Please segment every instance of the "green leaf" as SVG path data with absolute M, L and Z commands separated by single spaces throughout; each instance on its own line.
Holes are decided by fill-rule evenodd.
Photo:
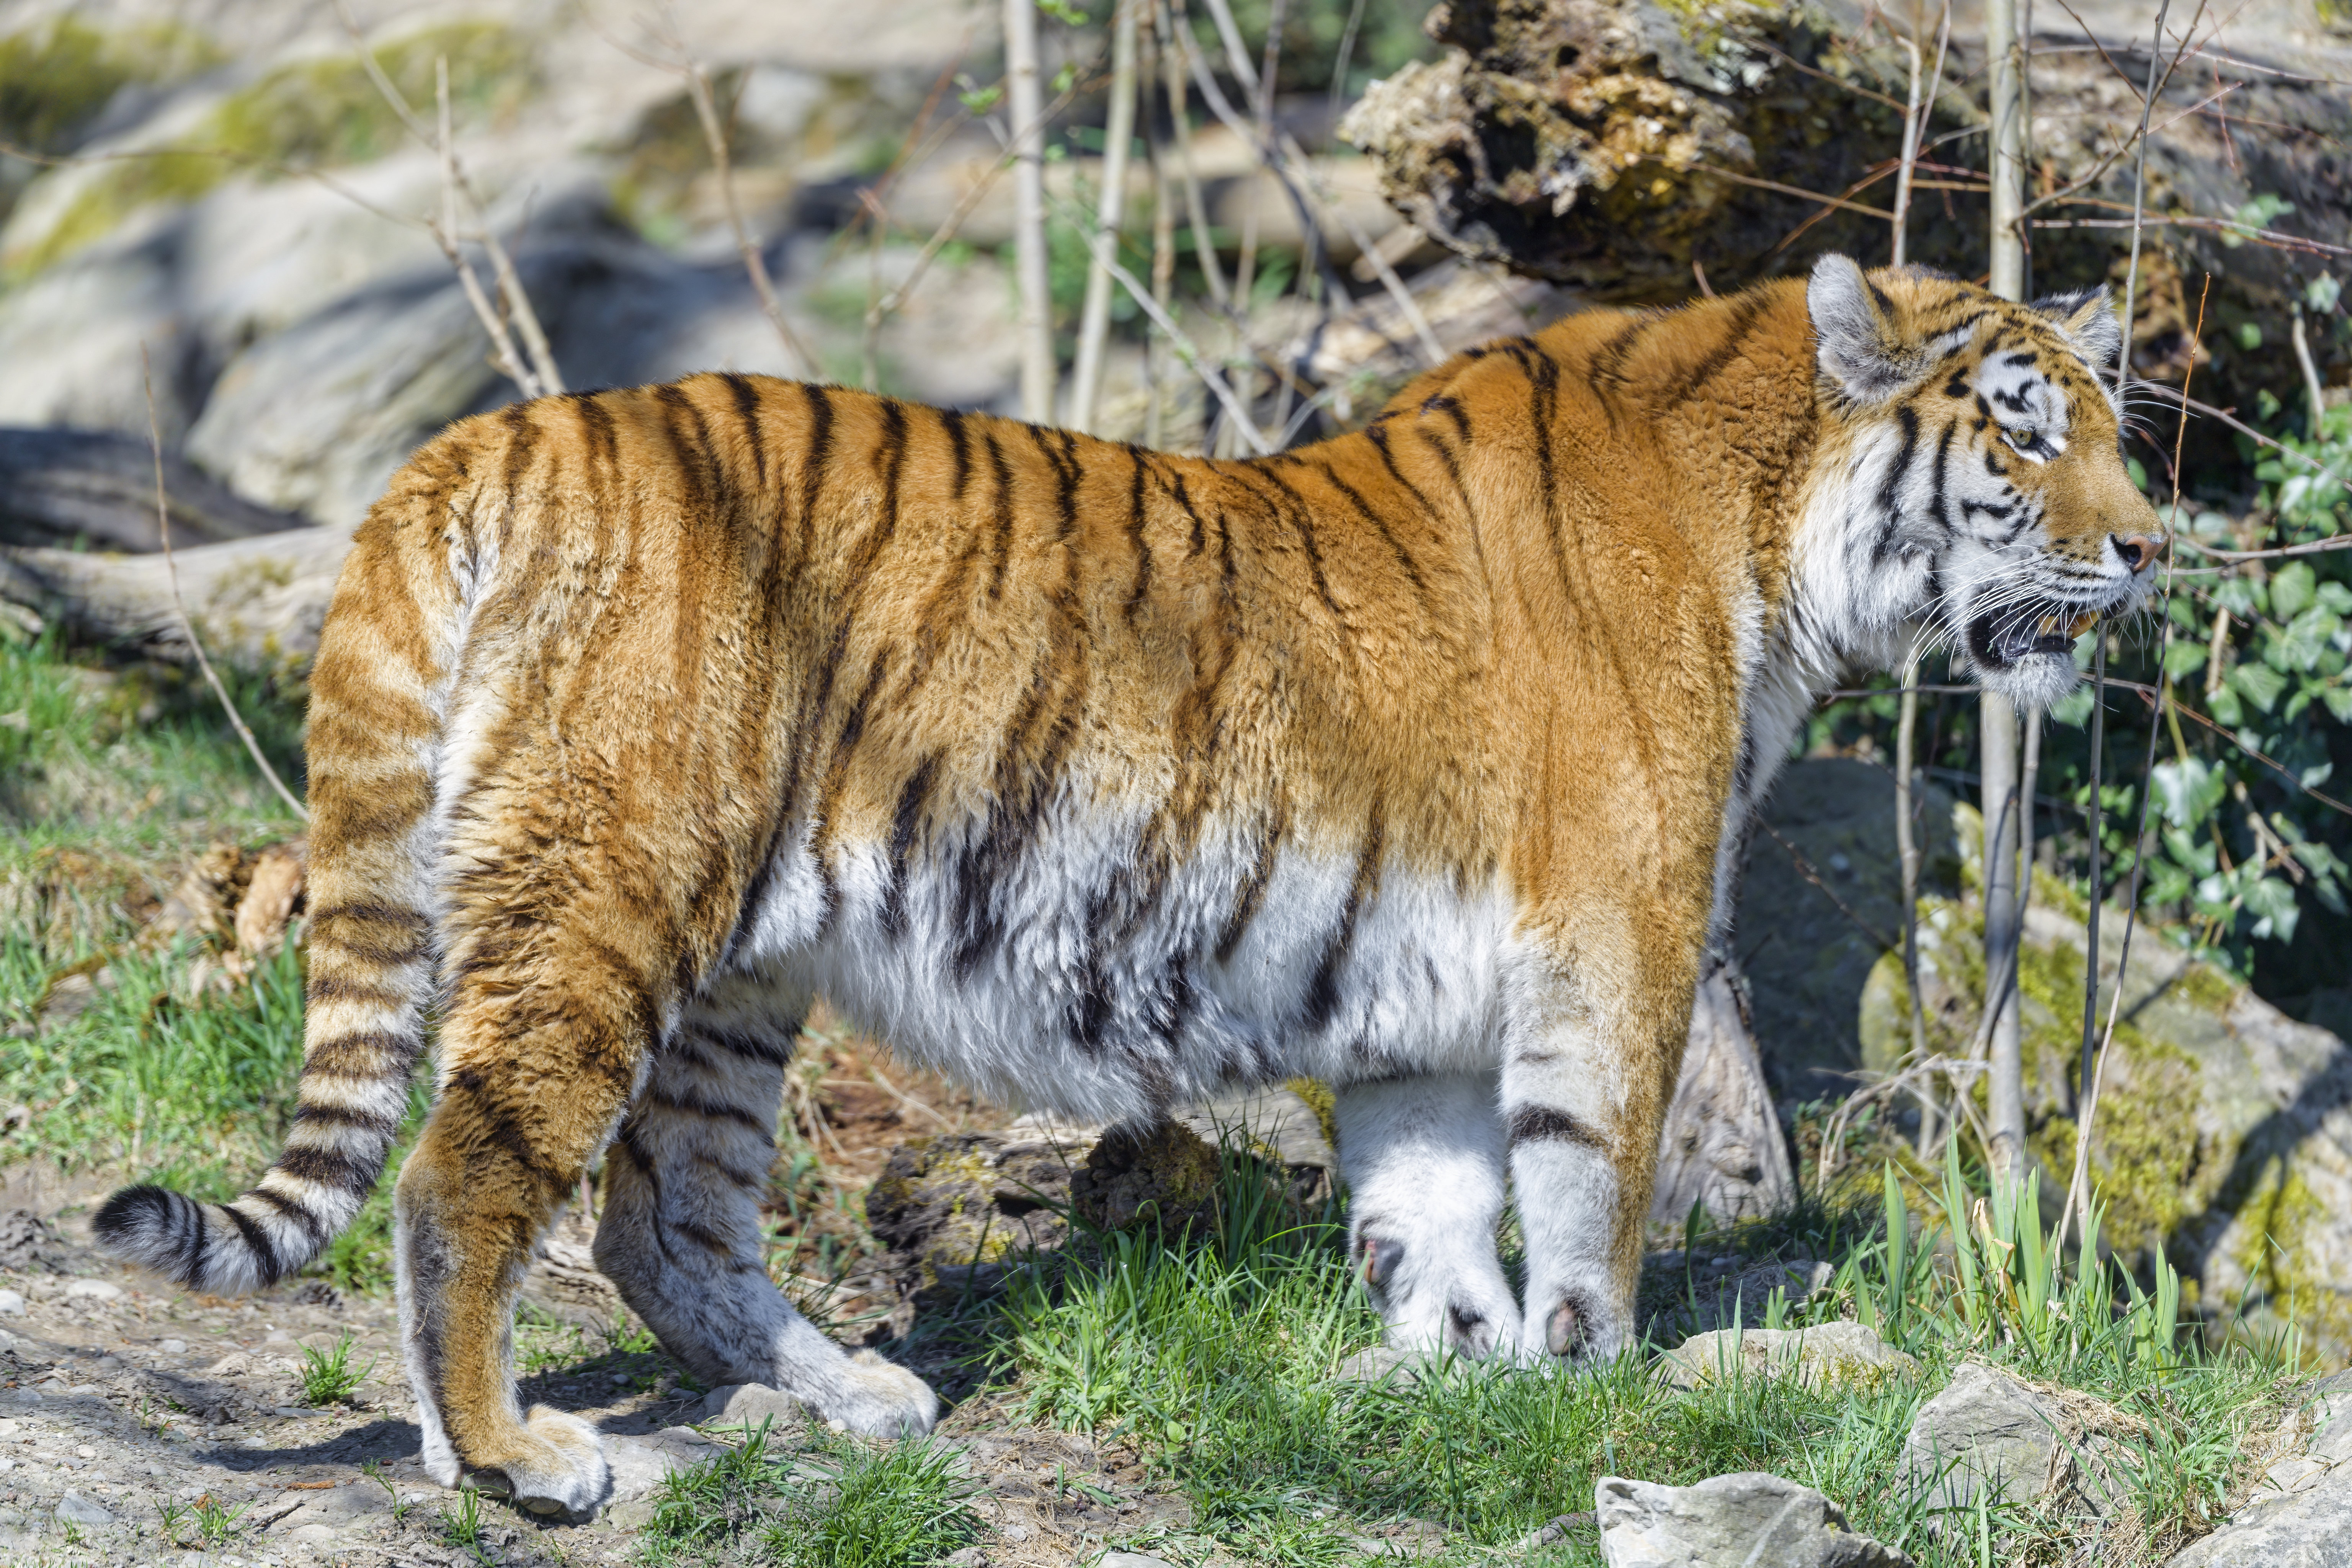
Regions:
M 2231 672 L 2230 682 L 2242 694 L 2265 713 L 2269 712 L 2285 689 L 2286 680 L 2284 675 L 2263 665 L 2251 663 L 2239 665 Z
M 2341 616 L 2352 616 L 2352 587 L 2336 581 L 2328 581 L 2318 585 L 2316 592 L 2316 602 Z
M 2316 586 L 2315 571 L 2307 562 L 2296 560 L 2290 562 L 2273 574 L 2270 585 L 2270 600 L 2273 613 L 2282 618 L 2292 618 L 2314 602 Z
M 2168 826 L 2162 833 L 2162 842 L 2170 859 L 2184 870 L 2200 878 L 2212 875 L 2216 868 L 2216 849 L 2210 840 L 2192 837 L 2187 829 Z
M 2321 700 L 2339 722 L 2352 725 L 2352 688 L 2339 682 L 2322 688 L 2320 694 Z
M 2167 821 L 2174 829 L 2191 829 L 2202 823 L 2222 798 L 2227 789 L 2227 776 L 2220 767 L 2195 756 L 2158 764 L 2151 770 L 2152 784 Z M 2209 850 L 2209 863 L 2200 868 L 2201 872 L 2210 872 Z M 2188 858 L 2176 856 L 2189 864 Z
M 2047 713 L 2055 722 L 2074 728 L 2082 728 L 2088 720 L 2093 702 L 2093 694 L 2090 686 L 2079 685 L 2066 696 L 2050 706 Z
M 2180 640 L 2171 643 L 2166 650 L 2164 659 L 2166 672 L 2177 681 L 2186 675 L 2203 667 L 2209 658 L 2209 647 L 2201 641 Z
M 2210 717 L 2225 726 L 2234 729 L 2243 721 L 2243 712 L 2237 693 L 2225 682 L 2207 695 L 2206 705 Z
M 2291 942 L 2300 913 L 2292 887 L 2283 879 L 2264 877 L 2244 889 L 2243 908 L 2255 918 L 2252 932 L 2257 938 L 2273 939 L 2283 942 Z

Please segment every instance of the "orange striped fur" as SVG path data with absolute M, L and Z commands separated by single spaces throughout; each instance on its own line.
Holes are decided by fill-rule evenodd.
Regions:
M 312 1258 L 375 1179 L 437 999 L 437 1105 L 398 1183 L 403 1326 L 436 1475 L 480 1474 L 547 1510 L 593 1508 L 606 1484 L 593 1433 L 572 1416 L 517 1406 L 508 1342 L 513 1298 L 531 1247 L 592 1163 L 607 1162 L 599 1261 L 679 1358 L 709 1382 L 771 1382 L 861 1431 L 921 1430 L 936 1404 L 910 1374 L 827 1344 L 767 1284 L 757 1227 L 782 1073 L 803 1008 L 821 992 L 913 1057 L 1006 1099 L 1099 1121 L 1144 1120 L 1218 1086 L 1313 1073 L 1335 1083 L 1359 1258 L 1398 1343 L 1541 1359 L 1609 1356 L 1625 1342 L 1659 1128 L 1746 818 L 1815 691 L 1925 634 L 2028 701 L 2072 684 L 2063 626 L 2137 602 L 2158 526 L 2123 473 L 2114 413 L 2091 368 L 2114 332 L 2102 298 L 2020 307 L 1922 271 L 1871 273 L 1832 258 L 1813 277 L 1664 314 L 1587 313 L 1432 370 L 1364 431 L 1257 462 L 1209 462 L 846 391 L 733 375 L 537 401 L 461 422 L 414 457 L 361 530 L 326 623 L 312 679 L 310 1005 L 301 1110 L 284 1159 L 246 1200 L 210 1209 L 150 1188 L 118 1194 L 99 1226 L 117 1249 L 209 1289 L 261 1285 Z M 1522 1298 L 1494 1255 L 1508 1171 L 1528 1249 Z

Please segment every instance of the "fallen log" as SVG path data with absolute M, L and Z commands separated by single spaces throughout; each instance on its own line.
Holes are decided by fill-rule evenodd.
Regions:
M 146 552 L 161 550 L 153 458 L 146 441 L 122 433 L 69 429 L 0 427 L 0 545 L 72 547 Z M 306 519 L 248 501 L 176 457 L 165 456 L 163 468 L 173 545 L 184 548 L 273 533 L 307 526 Z
M 1383 194 L 1427 235 L 1460 255 L 1617 302 L 1663 302 L 1803 270 L 1829 249 L 1884 261 L 1908 66 L 1895 36 L 1843 0 L 1768 0 L 1736 7 L 1654 5 L 1648 0 L 1447 0 L 1424 25 L 1448 52 L 1372 85 L 1339 130 L 1381 166 Z M 2198 380 L 2223 405 L 2295 386 L 2298 374 L 2279 353 L 2298 307 L 2326 319 L 2314 347 L 2324 380 L 2341 384 L 2352 365 L 2352 338 L 2336 287 L 2351 255 L 2352 46 L 2316 28 L 2298 33 L 2283 14 L 2232 21 L 2222 43 L 2164 77 L 2148 143 L 2143 258 L 2133 323 L 2135 369 L 2150 379 L 2179 383 L 2201 274 L 2214 278 Z M 2063 196 L 2032 213 L 2027 237 L 2037 289 L 2123 280 L 2128 267 L 2138 92 L 2151 62 L 2144 6 L 2084 5 L 2090 39 L 2056 8 L 2041 15 L 2030 68 L 2032 199 Z M 1972 9 L 1957 15 L 1945 89 L 1932 97 L 1922 176 L 1908 224 L 1909 256 L 1968 278 L 1987 267 L 1982 33 Z
M 189 620 L 216 664 L 282 674 L 306 667 L 317 646 L 320 626 L 351 537 L 338 530 L 304 526 L 264 535 L 173 551 Z M 0 547 L 0 597 L 57 624 L 72 639 L 180 662 L 193 657 L 173 600 L 166 558 L 161 554 L 124 555 L 46 548 Z

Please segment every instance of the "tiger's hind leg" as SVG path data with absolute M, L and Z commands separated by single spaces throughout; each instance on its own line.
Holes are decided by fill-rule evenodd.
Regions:
M 772 1134 L 799 1012 L 778 1023 L 756 996 L 732 1001 L 723 982 L 712 995 L 691 1005 L 666 1044 L 608 1154 L 605 1195 L 593 1248 L 598 1265 L 674 1356 L 709 1385 L 757 1382 L 790 1393 L 823 1418 L 861 1434 L 897 1436 L 927 1432 L 937 1416 L 937 1398 L 920 1379 L 868 1351 L 848 1355 L 787 1302 L 767 1276 L 759 1206 L 774 1155 Z
M 1493 1072 L 1412 1077 L 1339 1088 L 1335 1099 L 1340 1153 L 1350 1196 L 1352 1257 L 1388 1326 L 1388 1343 L 1398 1350 L 1434 1352 L 1449 1349 L 1475 1358 L 1515 1353 L 1519 1334 L 1519 1307 L 1500 1267 L 1496 1231 L 1505 1201 L 1505 1142 Z
M 456 955 L 457 994 L 442 1030 L 438 1100 L 395 1186 L 395 1250 L 404 1354 L 416 1397 L 426 1471 L 446 1487 L 470 1476 L 534 1512 L 580 1515 L 598 1505 L 610 1487 L 599 1434 L 583 1420 L 544 1406 L 520 1409 L 513 1371 L 513 1310 L 533 1249 L 625 1107 L 656 1024 L 656 1012 L 636 968 L 615 949 L 559 921 L 540 936 L 542 950 L 509 955 L 480 942 Z

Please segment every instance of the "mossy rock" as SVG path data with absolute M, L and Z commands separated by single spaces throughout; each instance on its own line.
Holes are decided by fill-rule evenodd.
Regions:
M 2178 933 L 2140 925 L 2134 933 L 2123 1005 L 2105 1036 L 2126 921 L 2112 908 L 2102 914 L 2099 947 L 2105 1066 L 2090 1157 L 2094 1191 L 2105 1207 L 2104 1244 L 2130 1263 L 2160 1247 L 2187 1279 L 2192 1301 L 2213 1327 L 2263 1333 L 2296 1326 L 2305 1352 L 2326 1365 L 2352 1362 L 2352 1047 L 2332 1031 L 2292 1019 L 2178 942 Z M 2046 1191 L 2063 1192 L 2071 1174 L 2077 1128 L 2087 925 L 2074 910 L 2040 901 L 2049 884 L 2038 878 L 2019 963 L 2029 1145 L 2045 1172 Z M 1981 1014 L 1984 983 L 1980 905 L 1938 896 L 1920 903 L 1921 988 L 1931 1048 L 1965 1056 Z M 1864 1063 L 1885 1071 L 1910 1047 L 1908 999 L 1899 952 L 1885 952 L 1874 966 L 1857 1012 Z M 1963 805 L 1955 810 L 1959 839 L 1971 865 L 1980 829 L 1976 812 Z
M 406 145 L 407 132 L 353 54 L 347 52 L 281 63 L 226 94 L 167 137 L 170 148 L 62 170 L 43 177 L 26 195 L 0 255 L 0 274 L 14 281 L 26 278 L 116 231 L 130 216 L 152 205 L 193 201 L 239 174 L 271 180 L 296 169 L 348 165 L 380 158 Z M 496 23 L 463 22 L 431 27 L 377 47 L 378 62 L 411 107 L 429 119 L 434 111 L 437 60 L 447 60 L 452 110 L 463 125 L 477 125 L 506 117 L 538 88 L 531 55 L 521 37 Z M 105 74 L 93 65 L 90 91 Z

